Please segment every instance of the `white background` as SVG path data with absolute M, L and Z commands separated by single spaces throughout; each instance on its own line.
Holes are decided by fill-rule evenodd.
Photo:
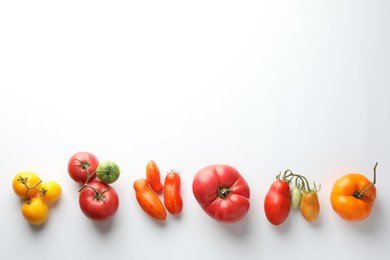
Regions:
M 0 1 L 0 138 L 1 160 L 0 201 L 0 259 L 130 259 L 309 259 L 374 259 L 389 255 L 390 172 L 390 1 L 312 1 L 197 1 Z M 84 216 L 78 206 L 78 187 L 67 175 L 67 162 L 73 153 L 86 150 L 92 152 L 101 160 L 113 160 L 120 165 L 122 173 L 117 183 L 113 184 L 120 196 L 120 207 L 113 221 L 96 225 Z M 195 201 L 191 188 L 193 176 L 200 168 L 213 163 L 227 163 L 238 169 L 251 187 L 251 208 L 244 220 L 232 225 L 223 225 L 209 218 Z M 298 211 L 292 211 L 287 221 L 277 228 L 269 224 L 264 215 L 263 199 L 277 173 L 289 168 L 312 181 L 323 184 L 320 193 L 321 213 L 318 221 L 311 224 L 305 221 Z M 134 180 L 145 177 L 145 166 L 150 159 L 155 160 L 163 175 L 172 169 L 181 171 L 184 211 L 180 218 L 169 216 L 164 224 L 157 223 L 148 217 L 137 204 L 132 186 Z M 370 180 L 375 161 L 378 161 L 377 200 L 370 218 L 360 223 L 345 222 L 334 213 L 329 202 L 330 190 L 336 179 L 350 172 L 364 173 Z M 51 208 L 48 222 L 41 227 L 29 226 L 20 213 L 20 201 L 12 191 L 11 184 L 13 176 L 23 170 L 36 171 L 44 181 L 55 180 L 63 186 L 61 202 Z

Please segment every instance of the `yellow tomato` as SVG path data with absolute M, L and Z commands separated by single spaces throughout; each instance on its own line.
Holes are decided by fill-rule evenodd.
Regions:
M 39 194 L 42 199 L 47 202 L 53 202 L 58 200 L 61 196 L 62 190 L 60 185 L 56 182 L 50 181 L 51 182 L 46 182 L 42 184 L 41 183 L 41 187 L 39 191 Z
M 22 203 L 21 211 L 24 217 L 30 224 L 37 225 L 43 224 L 48 218 L 49 209 L 48 206 L 45 201 L 38 197 L 37 197 L 25 200 L 23 204 Z
M 12 185 L 14 192 L 20 197 L 24 199 L 28 198 L 32 198 L 36 196 L 38 193 L 40 188 L 41 182 L 41 181 L 38 175 L 33 172 L 27 172 L 21 172 L 16 175 L 13 180 Z

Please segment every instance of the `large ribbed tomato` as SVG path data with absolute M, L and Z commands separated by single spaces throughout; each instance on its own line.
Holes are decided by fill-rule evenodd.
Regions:
M 228 223 L 234 223 L 244 218 L 250 207 L 250 190 L 248 184 L 236 169 L 228 165 L 220 164 L 218 165 L 210 165 L 198 171 L 194 178 L 192 187 L 194 195 L 203 210 L 211 217 L 219 222 Z
M 371 213 L 376 197 L 376 188 L 374 185 L 376 182 L 376 164 L 374 168 L 374 181 L 370 182 L 364 175 L 356 173 L 347 174 L 336 181 L 331 192 L 330 200 L 333 209 L 339 216 L 348 221 L 360 221 L 366 219 Z

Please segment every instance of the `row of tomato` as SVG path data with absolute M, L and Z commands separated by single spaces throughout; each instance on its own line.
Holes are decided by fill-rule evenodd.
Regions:
M 192 185 L 193 194 L 202 209 L 211 217 L 219 222 L 226 223 L 235 223 L 244 218 L 250 207 L 250 189 L 243 176 L 234 168 L 228 165 L 221 164 L 208 166 L 201 169 L 195 174 Z M 93 221 L 105 221 L 113 217 L 117 211 L 119 204 L 118 194 L 111 184 L 117 181 L 120 175 L 120 168 L 114 161 L 99 161 L 91 152 L 79 152 L 70 157 L 68 164 L 68 172 L 71 179 L 80 184 L 79 195 L 79 205 L 82 212 Z M 299 208 L 302 215 L 307 222 L 314 222 L 319 218 L 320 206 L 318 196 L 321 186 L 317 186 L 314 181 L 312 187 L 305 176 L 287 170 L 277 175 L 264 199 L 264 211 L 269 222 L 274 225 L 280 225 L 287 219 L 291 208 Z M 160 170 L 152 159 L 147 165 L 145 176 L 136 180 L 133 185 L 138 203 L 143 210 L 151 217 L 157 221 L 165 221 L 168 212 L 173 215 L 180 215 L 183 209 L 183 202 L 180 191 L 181 181 L 180 176 L 176 171 L 172 171 L 166 175 L 164 180 L 161 180 Z M 371 213 L 376 197 L 376 170 L 378 163 L 373 168 L 374 177 L 372 183 L 364 175 L 355 173 L 346 174 L 335 182 L 330 197 L 331 206 L 339 216 L 348 221 L 360 221 L 366 219 Z M 23 201 L 21 209 L 22 214 L 29 223 L 37 225 L 43 224 L 48 218 L 50 205 L 61 197 L 61 186 L 55 182 L 42 182 L 38 175 L 32 172 L 21 172 L 14 177 L 12 185 L 15 192 Z

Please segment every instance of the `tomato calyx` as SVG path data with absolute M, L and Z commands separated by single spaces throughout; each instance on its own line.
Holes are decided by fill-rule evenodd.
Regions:
M 98 201 L 101 201 L 105 203 L 107 200 L 107 198 L 104 193 L 108 191 L 108 189 L 105 189 L 100 192 L 95 188 L 89 185 L 85 185 L 84 189 L 86 187 L 87 187 L 91 189 L 95 192 L 95 195 L 92 197 Z
M 375 163 L 373 170 L 373 175 L 374 175 L 372 183 L 366 187 L 366 188 L 361 191 L 358 190 L 354 192 L 353 196 L 358 199 L 368 199 L 366 198 L 368 197 L 364 196 L 365 192 L 370 189 L 370 188 L 376 184 L 376 169 L 378 165 L 378 162 Z
M 218 197 L 221 198 L 225 198 L 231 193 L 231 189 L 227 187 L 220 187 L 222 188 L 218 188 Z

